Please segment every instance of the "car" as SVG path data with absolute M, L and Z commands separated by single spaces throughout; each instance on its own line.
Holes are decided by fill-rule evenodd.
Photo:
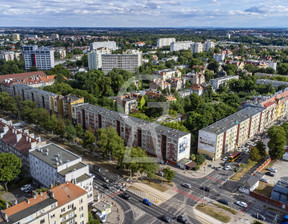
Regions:
M 187 219 L 180 215 L 179 216 L 178 215 L 176 219 L 177 221 L 177 222 L 185 224 L 187 223 Z
M 229 158 L 226 156 L 221 159 L 224 161 L 225 161 Z
M 187 188 L 190 189 L 191 189 L 191 185 L 188 183 L 182 183 L 182 186 Z
M 126 191 L 125 187 L 121 185 L 117 184 L 116 186 L 115 184 L 115 187 L 117 190 Z
M 265 178 L 261 177 L 260 180 L 261 181 L 265 183 L 269 183 L 269 181 Z
M 241 207 L 246 208 L 248 207 L 247 203 L 246 203 L 242 201 L 236 201 L 235 204 Z
M 31 184 L 27 184 L 21 187 L 22 192 L 23 190 L 24 192 L 27 188 L 31 188 Z
M 161 216 L 161 220 L 167 223 L 170 223 L 171 222 L 171 218 L 166 215 L 162 215 L 164 216 Z
M 147 199 L 143 199 L 143 204 L 150 206 L 153 204 Z
M 128 200 L 132 197 L 127 193 L 123 193 L 122 197 L 127 200 Z
M 210 188 L 205 186 L 201 186 L 200 189 L 206 191 L 206 192 L 210 192 Z
M 112 188 L 110 184 L 107 183 L 103 185 L 103 187 L 110 190 Z
M 221 171 L 221 167 L 217 167 L 216 169 L 217 171 Z
M 217 201 L 220 203 L 227 205 L 229 205 L 229 201 L 225 199 L 218 199 Z
M 268 171 L 275 173 L 277 173 L 277 170 L 271 167 L 270 168 L 269 166 Z
M 228 171 L 229 169 L 230 171 L 231 167 L 232 166 L 228 165 L 224 167 L 224 170 Z
M 275 173 L 269 172 L 264 173 L 269 176 L 274 177 L 276 175 L 274 174 Z
M 32 187 L 28 187 L 28 188 L 24 190 L 27 194 L 28 193 L 32 191 L 33 190 Z
M 265 216 L 261 214 L 257 213 L 253 213 L 252 216 L 260 220 L 265 221 Z
M 158 176 L 164 177 L 164 172 L 160 171 L 156 173 Z

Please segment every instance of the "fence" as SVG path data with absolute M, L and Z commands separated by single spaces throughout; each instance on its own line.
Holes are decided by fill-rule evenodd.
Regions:
M 268 197 L 258 194 L 254 192 L 250 191 L 249 195 L 252 197 L 253 197 L 259 200 L 267 203 L 274 206 L 285 210 L 288 211 L 288 204 L 286 204 L 282 202 L 277 201 Z
M 256 172 L 260 172 L 263 168 L 271 162 L 271 158 L 269 157 L 268 159 L 264 161 L 264 163 L 255 170 L 251 175 L 254 176 Z

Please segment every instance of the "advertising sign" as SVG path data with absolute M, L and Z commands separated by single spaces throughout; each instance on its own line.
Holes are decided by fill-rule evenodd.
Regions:
M 199 132 L 198 147 L 198 148 L 208 151 L 212 153 L 215 153 L 216 147 L 216 135 L 212 133 L 201 131 Z

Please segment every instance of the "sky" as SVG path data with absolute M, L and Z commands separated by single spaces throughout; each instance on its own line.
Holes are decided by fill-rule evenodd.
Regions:
M 236 27 L 277 27 L 288 28 L 288 0 L 0 0 L 0 26 L 31 26 L 54 27 Z

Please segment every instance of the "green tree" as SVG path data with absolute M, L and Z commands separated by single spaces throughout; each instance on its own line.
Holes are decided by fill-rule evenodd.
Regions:
M 68 141 L 72 141 L 74 142 L 76 135 L 76 130 L 72 124 L 71 123 L 65 127 L 64 133 L 65 133 L 64 135 L 67 139 Z
M 168 167 L 164 169 L 163 168 L 164 178 L 165 178 L 170 182 L 172 182 L 174 178 L 175 174 L 175 172 Z
M 88 216 L 88 224 L 100 224 L 100 220 L 98 220 L 94 218 L 92 213 L 90 212 L 92 211 L 89 211 Z
M 267 156 L 266 148 L 265 144 L 261 141 L 257 141 L 256 144 L 256 146 L 255 146 L 258 150 L 262 158 L 266 156 Z
M 96 134 L 97 138 L 97 144 L 102 151 L 104 156 L 110 156 L 113 158 L 117 158 L 117 154 L 118 156 L 120 152 L 124 151 L 124 141 L 118 134 L 116 130 L 112 127 L 109 127 L 105 129 L 98 129 Z
M 283 122 L 281 126 L 281 128 L 282 126 L 286 134 L 286 138 L 288 138 L 288 123 L 287 122 Z
M 0 182 L 4 183 L 4 185 L 7 192 L 8 190 L 7 184 L 13 180 L 20 174 L 22 165 L 21 159 L 15 155 L 11 153 L 0 153 Z
M 75 128 L 76 129 L 76 133 L 77 137 L 82 138 L 83 134 L 83 129 L 81 124 L 79 123 L 78 123 Z
M 286 133 L 283 127 L 279 126 L 273 126 L 269 128 L 268 133 L 270 140 L 268 143 L 269 151 L 269 153 L 272 159 L 281 159 L 285 151 L 284 147 L 286 144 L 287 139 L 286 137 Z
M 65 136 L 65 132 L 66 126 L 64 119 L 60 117 L 58 117 L 57 122 L 57 126 L 55 132 L 56 134 L 62 138 L 66 137 Z
M 261 156 L 259 151 L 257 147 L 252 147 L 250 151 L 249 152 L 249 158 L 253 161 L 257 161 L 257 163 L 260 159 L 261 161 Z
M 94 134 L 93 135 L 93 130 L 90 128 L 88 128 L 85 133 L 83 139 L 83 147 L 89 149 L 92 153 L 95 149 L 96 138 Z

